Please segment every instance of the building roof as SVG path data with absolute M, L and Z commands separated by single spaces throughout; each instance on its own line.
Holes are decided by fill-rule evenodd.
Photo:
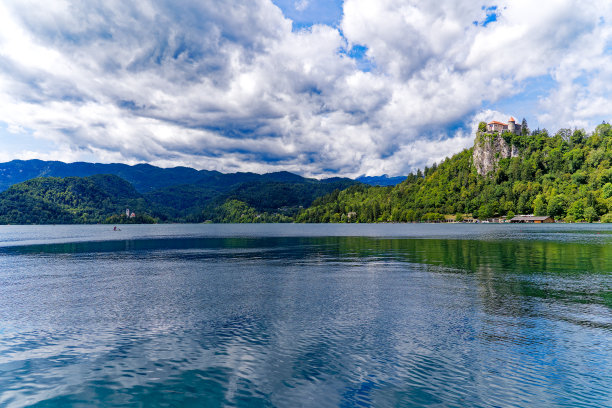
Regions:
M 502 122 L 496 121 L 492 121 L 487 124 L 498 124 L 506 126 L 507 124 Z
M 511 221 L 543 221 L 552 217 L 548 216 L 543 216 L 523 215 L 519 215 L 514 217 Z
M 516 122 L 515 118 L 511 116 L 509 120 L 509 122 Z

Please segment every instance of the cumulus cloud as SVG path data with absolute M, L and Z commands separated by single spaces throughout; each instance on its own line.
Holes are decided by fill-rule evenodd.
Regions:
M 523 92 L 525 80 L 550 75 L 555 85 L 541 100 L 537 120 L 549 128 L 572 125 L 589 126 L 604 116 L 611 116 L 611 26 L 605 19 L 612 7 L 607 1 L 543 0 L 535 4 L 529 0 L 498 1 L 494 22 L 477 24 L 490 18 L 490 6 L 470 1 L 442 0 L 436 3 L 407 0 L 345 0 L 339 28 L 320 24 L 296 31 L 280 9 L 269 0 L 247 2 L 211 0 L 173 2 L 165 0 L 144 0 L 131 4 L 119 1 L 7 1 L 0 4 L 0 120 L 9 129 L 25 129 L 37 137 L 55 142 L 57 152 L 39 152 L 38 157 L 65 160 L 96 157 L 99 161 L 148 162 L 164 166 L 183 165 L 226 171 L 292 171 L 306 175 L 402 174 L 439 160 L 471 145 L 473 124 L 501 113 L 490 111 L 486 105 Z M 308 0 L 295 1 L 295 8 L 308 8 Z M 33 157 L 37 154 L 28 150 L 23 156 Z M 366 51 L 355 57 L 357 49 Z

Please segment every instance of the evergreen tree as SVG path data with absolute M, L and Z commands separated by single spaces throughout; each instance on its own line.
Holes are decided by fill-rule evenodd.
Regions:
M 530 134 L 530 133 L 527 122 L 525 118 L 523 118 L 521 124 L 521 134 L 524 136 L 526 136 Z

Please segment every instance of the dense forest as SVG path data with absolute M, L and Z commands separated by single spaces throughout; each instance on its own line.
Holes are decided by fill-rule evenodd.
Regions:
M 85 223 L 101 223 L 114 214 L 125 214 L 125 209 L 129 208 L 138 213 L 142 213 L 147 206 L 146 202 L 130 183 L 114 175 L 96 175 L 89 177 L 68 177 L 64 178 L 48 177 L 32 179 L 12 186 L 6 191 L 0 194 L 0 224 L 62 224 Z M 140 222 L 154 222 L 148 217 L 139 217 Z
M 154 174 L 162 178 L 156 182 L 150 174 L 138 183 L 141 192 L 131 183 L 116 175 L 96 175 L 85 177 L 39 177 L 13 185 L 0 194 L 0 224 L 191 222 L 406 222 L 460 220 L 470 217 L 486 220 L 495 217 L 512 217 L 516 214 L 548 215 L 565 222 L 612 222 L 612 125 L 602 123 L 590 135 L 582 130 L 561 129 L 552 136 L 545 130 L 529 132 L 525 125 L 522 133 L 489 134 L 481 122 L 475 143 L 484 140 L 495 141 L 512 147 L 512 156 L 495 155 L 493 170 L 485 174 L 476 172 L 474 146 L 409 176 L 397 186 L 372 186 L 341 178 L 315 180 L 284 172 L 261 175 L 250 173 L 225 174 L 182 168 L 165 170 L 150 166 Z M 136 178 L 149 167 L 116 165 L 118 170 Z M 53 164 L 51 172 L 74 171 L 73 165 Z M 81 171 L 94 171 L 97 165 L 82 163 L 75 167 Z M 15 165 L 24 167 L 28 162 L 11 162 L 9 176 L 16 174 Z M 31 173 L 43 171 L 40 162 L 34 161 Z M 136 214 L 132 218 L 125 215 L 126 207 Z
M 201 184 L 187 184 L 168 187 L 144 194 L 158 218 L 163 221 L 192 222 L 202 222 L 206 221 L 221 222 L 291 222 L 301 209 L 310 206 L 315 199 L 337 190 L 342 190 L 357 183 L 349 179 L 337 178 L 320 180 L 307 179 L 296 176 L 295 180 L 286 176 L 282 182 L 277 179 L 257 180 L 235 184 L 228 190 Z M 244 216 L 231 209 L 236 206 L 248 208 Z
M 201 180 L 193 184 L 183 184 L 160 188 L 146 193 L 140 193 L 130 183 L 115 175 L 97 175 L 86 177 L 39 177 L 13 185 L 0 194 L 0 224 L 144 223 L 165 222 L 292 222 L 301 209 L 307 207 L 317 198 L 338 189 L 344 189 L 357 183 L 353 180 L 340 178 L 321 180 L 308 179 L 289 173 L 275 173 L 264 175 L 242 173 L 221 176 L 230 185 L 219 185 L 218 181 L 205 183 Z M 130 210 L 131 217 L 126 216 L 126 209 Z M 253 180 L 245 183 L 245 178 Z
M 583 130 L 562 129 L 550 136 L 546 130 L 530 132 L 526 129 L 522 134 L 506 133 L 500 136 L 496 134 L 483 134 L 486 124 L 480 123 L 479 131 L 483 136 L 501 137 L 509 144 L 519 149 L 518 157 L 498 159 L 495 170 L 484 176 L 478 174 L 473 164 L 473 147 L 415 174 L 410 174 L 405 181 L 394 187 L 372 187 L 357 185 L 318 199 L 297 217 L 297 222 L 402 222 L 443 220 L 450 215 L 459 220 L 465 217 L 487 219 L 497 216 L 512 217 L 516 214 L 549 215 L 566 222 L 597 221 L 612 222 L 612 126 L 606 123 L 599 125 L 592 134 L 587 135 Z

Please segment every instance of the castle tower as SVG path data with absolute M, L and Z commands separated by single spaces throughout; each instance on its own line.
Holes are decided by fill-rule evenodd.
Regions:
M 508 130 L 513 133 L 517 132 L 516 131 L 516 122 L 514 118 L 512 117 L 511 116 L 508 122 Z

